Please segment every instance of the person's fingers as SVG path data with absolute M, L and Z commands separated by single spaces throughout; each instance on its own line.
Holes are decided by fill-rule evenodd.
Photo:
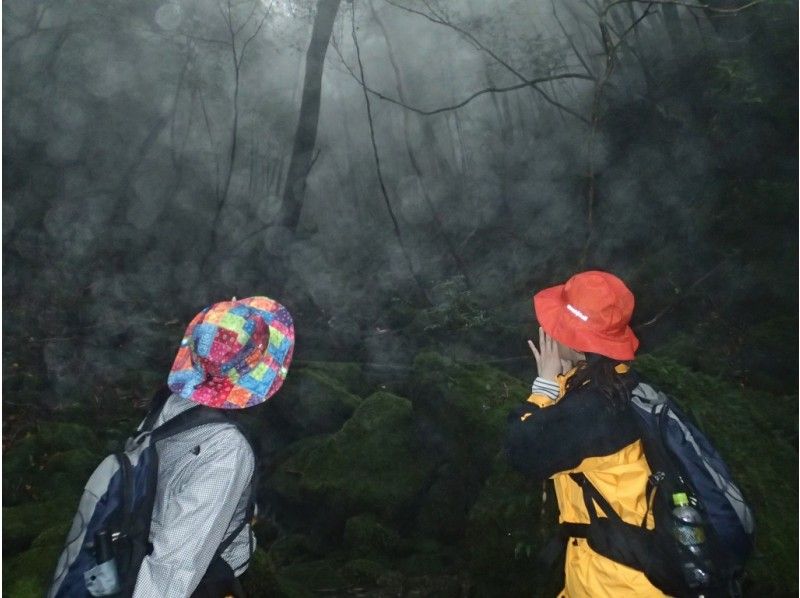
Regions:
M 541 356 L 539 352 L 531 339 L 528 340 L 528 345 L 534 357 L 534 358 L 538 368 L 539 367 L 541 360 Z
M 545 341 L 548 353 L 553 353 L 555 348 L 553 338 L 545 332 Z

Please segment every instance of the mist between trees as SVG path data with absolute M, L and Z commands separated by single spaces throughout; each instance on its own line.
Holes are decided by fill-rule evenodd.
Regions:
M 131 2 L 9 0 L 3 7 L 3 119 L 4 379 L 17 394 L 29 390 L 53 406 L 82 398 L 93 385 L 115 384 L 136 369 L 164 377 L 186 321 L 204 306 L 231 296 L 269 295 L 288 305 L 298 323 L 298 357 L 402 366 L 427 345 L 464 360 L 493 359 L 527 371 L 524 340 L 534 329 L 531 292 L 588 268 L 608 269 L 627 280 L 639 299 L 636 319 L 647 350 L 681 334 L 698 365 L 743 380 L 791 388 L 796 378 L 796 332 L 796 6 L 794 2 L 631 0 L 382 0 Z

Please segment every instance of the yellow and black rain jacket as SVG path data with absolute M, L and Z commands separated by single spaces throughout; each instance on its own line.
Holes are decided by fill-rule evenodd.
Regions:
M 511 462 L 517 469 L 538 479 L 553 479 L 560 514 L 559 523 L 590 524 L 582 488 L 570 477 L 569 473 L 582 473 L 598 490 L 623 521 L 639 526 L 647 516 L 647 529 L 653 529 L 654 521 L 647 508 L 645 493 L 650 470 L 645 457 L 634 415 L 627 410 L 614 409 L 609 402 L 591 383 L 565 393 L 565 385 L 574 371 L 558 377 L 559 393 L 555 401 L 544 394 L 532 394 L 523 408 L 518 410 L 515 421 L 509 428 L 507 447 Z M 591 549 L 585 538 L 570 538 L 567 545 L 565 568 L 565 586 L 558 598 L 660 598 L 666 595 L 652 585 L 643 573 L 602 556 Z M 629 370 L 625 364 L 618 364 L 617 373 L 627 374 Z M 635 385 L 632 373 L 629 382 Z

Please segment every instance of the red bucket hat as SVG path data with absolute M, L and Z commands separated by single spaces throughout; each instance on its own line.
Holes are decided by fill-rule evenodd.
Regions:
M 285 379 L 292 357 L 295 336 L 292 318 L 286 308 L 268 297 L 252 297 L 246 299 L 221 302 L 208 307 L 194 317 L 187 328 L 168 378 L 168 385 L 172 391 L 182 397 L 210 407 L 229 409 L 247 408 L 264 402 L 278 390 Z
M 574 275 L 564 284 L 542 290 L 533 297 L 534 310 L 539 323 L 547 334 L 559 342 L 578 351 L 595 353 L 619 360 L 632 360 L 640 343 L 629 326 L 634 306 L 634 296 L 621 280 L 612 274 L 600 271 L 588 271 Z

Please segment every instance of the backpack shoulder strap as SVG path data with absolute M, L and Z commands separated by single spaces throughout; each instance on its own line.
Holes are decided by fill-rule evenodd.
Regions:
M 220 410 L 210 408 L 206 408 L 201 405 L 197 405 L 188 409 L 172 418 L 152 431 L 151 438 L 151 442 L 154 443 L 175 435 L 182 432 L 202 425 L 214 423 L 228 424 L 237 425 Z
M 247 525 L 252 523 L 253 518 L 255 514 L 255 498 L 258 482 L 257 468 L 254 470 L 249 487 L 248 505 L 242 520 L 237 527 L 226 536 L 218 548 L 215 556 L 221 556 L 224 552 L 233 542 Z M 252 546 L 251 548 L 251 557 L 252 555 Z
M 152 430 L 154 425 L 164 406 L 172 393 L 171 389 L 166 385 L 159 388 L 151 399 L 148 412 L 141 426 L 141 431 L 143 432 Z
M 598 517 L 595 506 L 595 502 L 602 510 L 608 519 L 616 521 L 622 521 L 619 515 L 611 506 L 607 500 L 588 479 L 583 473 L 569 473 L 570 477 L 582 488 L 584 501 L 590 521 L 595 521 Z

